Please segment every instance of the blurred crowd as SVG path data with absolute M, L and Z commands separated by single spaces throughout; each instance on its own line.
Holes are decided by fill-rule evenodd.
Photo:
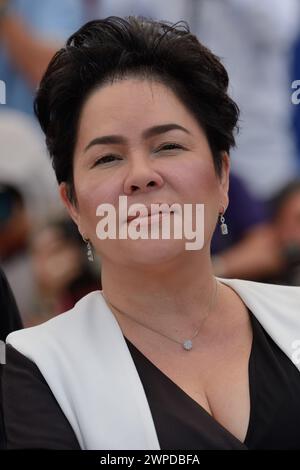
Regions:
M 5 103 L 0 104 L 0 264 L 13 290 L 25 326 L 37 324 L 72 307 L 76 301 L 90 291 L 101 288 L 96 276 L 101 268 L 101 260 L 89 264 L 86 255 L 86 246 L 74 225 L 66 215 L 58 198 L 56 184 L 41 132 L 37 126 L 33 113 L 34 94 L 48 62 L 70 34 L 88 20 L 109 16 L 141 15 L 175 22 L 186 19 L 192 32 L 221 58 L 228 71 L 230 79 L 230 93 L 241 108 L 240 128 L 237 138 L 237 146 L 231 154 L 232 174 L 230 184 L 230 204 L 225 215 L 230 234 L 223 238 L 217 227 L 212 246 L 215 274 L 221 277 L 233 277 L 291 285 L 300 285 L 300 107 L 291 103 L 291 82 L 300 78 L 300 0 L 142 0 L 0 0 L 0 81 L 5 84 Z

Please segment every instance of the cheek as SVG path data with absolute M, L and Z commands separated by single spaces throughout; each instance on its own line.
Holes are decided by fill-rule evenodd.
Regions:
M 96 215 L 97 207 L 101 204 L 108 203 L 116 207 L 118 203 L 118 199 L 120 192 L 120 187 L 117 181 L 113 181 L 113 179 L 101 180 L 101 182 L 95 173 L 89 177 L 75 178 L 75 183 L 76 193 L 81 222 L 84 227 L 89 230 L 89 234 L 95 233 L 97 224 L 100 218 Z
M 183 163 L 182 161 L 176 165 L 175 163 L 169 173 L 169 177 L 174 187 L 184 198 L 188 202 L 206 203 L 213 200 L 218 193 L 218 180 L 215 172 L 213 163 L 209 161 L 197 158 L 188 160 Z

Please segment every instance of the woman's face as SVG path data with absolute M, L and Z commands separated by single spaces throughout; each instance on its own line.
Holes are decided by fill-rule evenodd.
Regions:
M 118 216 L 119 196 L 127 196 L 127 204 L 141 203 L 147 205 L 154 203 L 183 204 L 204 204 L 204 249 L 208 252 L 211 237 L 219 214 L 227 205 L 229 158 L 224 154 L 223 174 L 221 178 L 216 175 L 212 156 L 206 136 L 193 116 L 170 89 L 160 83 L 133 79 L 125 79 L 95 90 L 88 98 L 82 110 L 79 123 L 77 141 L 74 154 L 74 184 L 77 202 L 76 206 L 71 204 L 66 197 L 66 188 L 63 183 L 60 188 L 61 195 L 82 235 L 90 240 L 101 259 L 126 265 L 134 263 L 153 264 L 172 260 L 186 252 L 186 239 L 125 239 L 112 239 L 100 240 L 96 234 L 96 226 L 100 219 L 95 213 L 99 204 L 108 203 L 114 206 Z M 104 136 L 120 136 L 112 138 L 100 141 Z M 128 226 L 127 219 L 124 223 Z

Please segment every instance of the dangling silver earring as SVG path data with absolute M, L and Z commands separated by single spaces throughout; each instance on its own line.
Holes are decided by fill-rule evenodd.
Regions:
M 221 223 L 220 227 L 222 235 L 227 235 L 228 233 L 228 227 L 226 223 L 225 222 L 225 216 L 224 218 L 225 209 L 220 215 L 220 223 Z
M 90 262 L 93 262 L 94 261 L 94 257 L 91 243 L 90 243 L 89 239 L 84 239 L 86 238 L 82 237 L 87 246 L 87 257 Z

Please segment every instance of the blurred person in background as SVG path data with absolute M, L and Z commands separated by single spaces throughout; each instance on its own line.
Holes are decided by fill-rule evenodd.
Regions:
M 10 183 L 20 189 L 25 201 L 26 206 L 33 225 L 41 220 L 46 220 L 49 214 L 62 209 L 55 187 L 55 180 L 50 162 L 47 154 L 47 150 L 40 131 L 31 117 L 25 114 L 4 106 L 0 115 L 0 181 Z
M 9 185 L 0 184 L 0 260 L 13 288 L 22 316 L 23 322 L 26 327 L 38 324 L 72 307 L 83 296 L 99 287 L 99 272 L 96 280 L 96 264 L 90 265 L 86 259 L 85 245 L 71 221 L 62 219 L 50 222 L 42 228 L 31 228 L 30 219 L 26 210 L 24 200 L 19 190 Z
M 229 185 L 229 203 L 226 213 L 226 218 L 230 231 L 226 237 L 222 236 L 218 226 L 213 235 L 211 248 L 212 250 L 214 271 L 217 276 L 226 277 L 258 280 L 264 280 L 267 276 L 276 275 L 281 267 L 280 252 L 279 248 L 270 219 L 269 209 L 268 205 L 261 201 L 251 193 L 244 181 L 232 172 L 230 176 Z
M 71 309 L 77 301 L 90 292 L 99 288 L 99 266 L 94 263 L 89 263 L 86 256 L 86 246 L 79 234 L 76 226 L 70 219 L 58 219 L 49 222 L 34 235 L 32 242 L 31 250 L 34 275 L 37 291 L 35 310 L 35 315 L 32 315 L 26 326 L 30 326 L 41 323 L 62 312 Z
M 295 285 L 300 286 L 300 178 L 291 182 L 282 189 L 273 199 L 271 203 L 272 220 L 274 232 L 280 249 L 281 259 L 281 268 L 277 275 L 270 279 L 270 282 L 281 284 Z
M 2 188 L 0 195 L 1 201 L 1 211 L 2 223 L 0 229 L 1 233 L 0 254 L 3 264 L 3 268 L 15 294 L 17 303 L 25 324 L 27 316 L 31 313 L 34 306 L 35 290 L 29 247 L 31 237 L 37 226 L 53 214 L 63 210 L 55 189 L 55 179 L 47 157 L 46 148 L 40 132 L 29 116 L 14 110 L 9 110 L 5 108 L 0 114 L 0 184 Z
M 81 20 L 81 0 L 53 0 L 49 1 L 33 0 L 0 0 L 0 79 L 6 83 L 6 106 L 28 113 L 33 115 L 33 97 L 38 84 L 50 60 L 64 39 L 76 28 L 80 26 Z
M 33 307 L 34 293 L 34 283 L 29 250 L 30 236 L 31 229 L 29 216 L 25 206 L 24 198 L 18 188 L 11 185 L 2 183 L 0 186 L 0 261 L 3 269 L 10 283 L 15 295 L 17 304 L 19 308 L 24 322 L 26 323 L 26 318 Z
M 2 203 L 11 206 L 11 212 L 7 211 L 6 215 L 7 219 L 1 228 L 1 252 L 0 256 L 3 261 L 3 268 L 13 289 L 23 319 L 26 325 L 28 316 L 32 314 L 35 302 L 35 287 L 29 250 L 29 243 L 31 235 L 41 221 L 54 212 L 61 211 L 62 207 L 56 194 L 54 180 L 50 165 L 46 155 L 46 148 L 37 124 L 30 116 L 33 112 L 33 96 L 42 75 L 55 51 L 72 30 L 80 25 L 81 15 L 80 6 L 76 0 L 53 0 L 49 1 L 29 0 L 0 0 L 0 78 L 6 85 L 6 104 L 0 106 L 0 183 L 7 184 L 11 188 L 2 191 Z

